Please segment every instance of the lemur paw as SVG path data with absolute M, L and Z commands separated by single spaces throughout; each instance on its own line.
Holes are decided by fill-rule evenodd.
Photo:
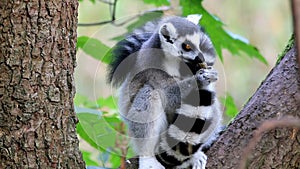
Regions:
M 211 68 L 207 69 L 201 69 L 196 73 L 196 77 L 199 82 L 203 85 L 208 85 L 213 82 L 214 82 L 218 79 L 218 75 L 217 71 Z
M 196 153 L 192 160 L 192 169 L 205 169 L 205 168 L 207 161 L 207 157 L 203 152 L 199 152 L 196 156 Z
M 164 167 L 159 163 L 155 157 L 140 157 L 139 160 L 139 169 L 165 169 L 165 167 Z

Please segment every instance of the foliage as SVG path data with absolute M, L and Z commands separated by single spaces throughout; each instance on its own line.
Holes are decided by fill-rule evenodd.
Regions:
M 90 101 L 87 97 L 77 94 L 76 95 L 74 100 L 75 106 L 75 110 L 77 114 L 79 121 L 76 128 L 78 135 L 86 142 L 91 146 L 96 149 L 100 152 L 99 158 L 103 166 L 110 161 L 111 167 L 115 168 L 119 166 L 122 157 L 132 157 L 133 155 L 132 150 L 128 150 L 128 140 L 125 126 L 118 116 L 116 112 L 116 107 L 114 103 L 113 97 L 103 98 L 99 98 L 96 102 Z M 88 166 L 89 165 L 94 165 L 98 163 L 91 159 L 91 153 L 86 153 L 82 155 Z M 125 146 L 125 150 L 122 148 Z
M 100 155 L 98 156 L 102 163 L 103 168 L 106 164 L 110 164 L 113 169 L 120 165 L 121 158 L 131 157 L 134 155 L 131 149 L 128 149 L 128 139 L 126 136 L 126 127 L 118 115 L 118 110 L 115 103 L 118 101 L 112 96 L 105 98 L 99 98 L 95 101 L 91 101 L 85 96 L 77 94 L 74 101 L 79 122 L 77 126 L 77 132 L 82 139 L 99 151 Z M 249 57 L 255 58 L 264 63 L 267 63 L 265 59 L 254 46 L 250 45 L 244 38 L 227 31 L 223 28 L 224 24 L 215 16 L 206 11 L 201 4 L 203 0 L 180 0 L 180 4 L 182 8 L 183 15 L 186 16 L 190 14 L 201 14 L 202 16 L 200 23 L 206 30 L 212 40 L 213 44 L 220 59 L 223 60 L 222 49 L 226 49 L 235 55 L 239 55 L 242 52 L 246 53 Z M 97 39 L 85 36 L 78 37 L 77 48 L 94 58 L 106 64 L 111 61 L 110 55 L 112 49 Z M 146 12 L 135 20 L 127 24 L 126 28 L 128 33 L 143 25 L 148 21 L 162 16 L 163 12 Z M 228 94 L 221 99 L 226 108 L 225 114 L 231 118 L 235 117 L 238 112 L 233 97 Z M 157 6 L 170 5 L 168 0 L 144 0 L 144 2 Z M 96 165 L 99 164 L 91 159 L 91 153 L 83 151 L 84 159 L 88 165 Z M 124 37 L 123 35 L 112 38 L 117 41 Z M 89 0 L 94 3 L 95 3 L 95 0 Z
M 144 3 L 150 4 L 154 4 L 156 6 L 170 5 L 169 1 L 167 0 L 144 0 Z
M 94 4 L 95 4 L 96 0 L 88 0 L 91 2 Z M 84 0 L 79 0 L 79 2 L 82 2 Z
M 91 159 L 91 157 L 92 153 L 87 151 L 83 151 L 82 149 L 81 153 L 82 152 L 83 157 L 85 160 L 86 165 L 89 166 L 98 166 L 98 163 Z
M 94 38 L 92 38 L 85 36 L 80 36 L 82 37 L 78 37 L 77 42 L 77 49 L 79 48 L 81 49 L 87 54 L 98 60 L 99 60 L 106 64 L 110 62 L 110 58 L 108 57 L 103 57 L 110 49 L 109 47 L 104 44 L 100 41 Z M 102 52 L 99 52 L 100 51 Z
M 225 115 L 226 115 L 231 118 L 233 118 L 237 115 L 238 111 L 238 109 L 236 105 L 232 96 L 228 93 L 227 94 L 225 97 L 221 97 L 221 101 L 223 105 L 224 105 L 226 110 L 225 111 Z
M 262 62 L 266 64 L 267 62 L 265 59 L 259 52 L 255 47 L 247 43 L 244 38 L 241 37 L 223 29 L 223 25 L 224 25 L 220 20 L 220 19 L 206 11 L 201 4 L 202 0 L 191 0 L 187 1 L 185 0 L 181 0 L 180 3 L 182 5 L 183 9 L 183 15 L 186 16 L 190 14 L 194 14 L 197 13 L 202 15 L 202 19 L 200 21 L 200 25 L 202 25 L 205 29 L 209 35 L 218 54 L 221 60 L 223 60 L 222 49 L 228 49 L 231 53 L 235 55 L 239 55 L 241 51 L 247 54 L 247 56 L 256 58 Z

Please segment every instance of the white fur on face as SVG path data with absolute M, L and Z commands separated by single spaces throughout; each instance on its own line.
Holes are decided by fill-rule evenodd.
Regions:
M 216 56 L 214 55 L 209 54 L 207 53 L 203 53 L 201 50 L 200 48 L 200 50 L 202 53 L 204 57 L 206 63 L 214 64 L 215 60 L 216 60 Z M 212 46 L 213 46 L 213 45 L 209 38 L 206 34 L 201 34 L 200 40 L 201 44 L 206 43 Z
M 197 57 L 199 52 L 201 52 L 199 48 L 200 40 L 200 36 L 201 36 L 199 32 L 195 32 L 194 34 L 189 34 L 184 37 L 180 38 L 178 43 L 175 45 L 179 46 L 187 40 L 191 42 L 192 42 L 192 44 L 197 48 L 195 49 L 193 50 L 195 51 L 188 52 L 184 52 L 183 50 L 183 57 L 186 59 L 193 60 Z
M 200 51 L 199 47 L 200 43 L 200 38 L 201 36 L 199 32 L 195 32 L 194 34 L 188 35 L 187 34 L 186 39 L 192 42 L 193 42 L 193 44 L 198 48 L 196 49 Z

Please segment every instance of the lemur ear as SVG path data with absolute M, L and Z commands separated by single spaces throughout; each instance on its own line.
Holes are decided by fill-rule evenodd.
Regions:
M 176 30 L 174 26 L 170 23 L 166 23 L 164 24 L 160 27 L 160 28 L 159 32 L 165 40 L 165 41 L 170 43 L 174 43 L 173 41 L 177 36 Z

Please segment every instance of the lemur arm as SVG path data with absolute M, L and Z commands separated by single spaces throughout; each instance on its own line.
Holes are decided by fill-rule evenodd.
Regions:
M 171 85 L 166 87 L 166 90 L 170 90 L 171 91 L 175 89 L 173 88 L 177 88 L 180 90 L 181 98 L 183 98 L 189 94 L 192 90 L 198 87 L 202 88 L 206 88 L 208 85 L 217 80 L 217 73 L 214 69 L 210 68 L 211 69 L 200 69 L 195 75 L 186 77 L 185 78 L 181 80 L 177 80 L 176 83 L 171 84 Z

